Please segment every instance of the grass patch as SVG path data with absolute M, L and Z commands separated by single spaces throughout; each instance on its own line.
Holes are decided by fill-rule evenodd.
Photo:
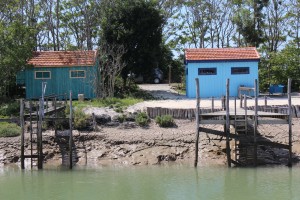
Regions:
M 19 136 L 21 132 L 21 128 L 15 124 L 14 123 L 0 122 L 0 137 L 12 137 Z
M 113 108 L 117 112 L 121 112 L 129 106 L 133 105 L 140 102 L 145 101 L 142 99 L 129 97 L 127 98 L 118 98 L 113 97 L 113 98 L 98 99 L 94 99 L 90 101 L 75 101 L 73 102 L 73 106 L 77 109 L 81 110 L 86 107 L 92 106 L 93 107 L 108 107 Z
M 163 116 L 158 116 L 155 118 L 155 122 L 161 127 L 174 127 L 176 125 L 172 116 L 170 115 L 161 115 Z
M 135 122 L 140 126 L 146 126 L 150 123 L 150 119 L 147 114 L 148 113 L 143 112 L 139 112 L 141 113 L 138 113 L 135 119 Z

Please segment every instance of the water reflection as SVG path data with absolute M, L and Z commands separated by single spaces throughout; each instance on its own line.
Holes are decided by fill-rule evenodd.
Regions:
M 266 168 L 244 168 L 200 167 L 195 169 L 191 166 L 148 166 L 144 167 L 122 168 L 76 168 L 72 171 L 58 168 L 48 169 L 40 171 L 22 171 L 17 168 L 1 168 L 0 175 L 0 189 L 1 199 L 20 199 L 29 200 L 41 199 L 45 200 L 60 199 L 66 200 L 67 199 L 77 200 L 82 199 L 107 199 L 111 200 L 120 199 L 141 199 L 145 200 L 150 199 L 161 199 L 165 200 L 172 199 L 222 199 L 226 200 L 237 199 L 249 200 L 250 199 L 297 199 L 300 193 L 297 187 L 300 182 L 300 172 L 299 168 L 294 168 L 290 169 L 286 167 Z

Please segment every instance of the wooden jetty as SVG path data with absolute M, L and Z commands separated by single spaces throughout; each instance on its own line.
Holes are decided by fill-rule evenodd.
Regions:
M 291 167 L 292 165 L 292 133 L 291 90 L 291 79 L 288 80 L 288 104 L 287 113 L 274 113 L 263 111 L 258 111 L 257 98 L 257 80 L 255 80 L 254 86 L 255 103 L 254 110 L 248 110 L 247 103 L 247 96 L 245 95 L 241 99 L 244 103 L 244 108 L 240 102 L 240 107 L 237 107 L 235 98 L 234 108 L 229 108 L 229 79 L 227 80 L 226 87 L 226 95 L 224 103 L 224 110 L 214 110 L 213 108 L 211 113 L 201 113 L 199 85 L 199 80 L 196 78 L 196 100 L 197 101 L 196 108 L 196 122 L 195 157 L 194 167 L 197 167 L 198 158 L 199 136 L 201 133 L 201 126 L 209 124 L 215 125 L 218 124 L 224 126 L 224 135 L 226 138 L 226 151 L 228 167 L 231 167 L 231 163 L 238 165 L 244 165 L 242 164 L 257 166 L 257 161 L 258 157 L 257 150 L 258 145 L 267 144 L 267 142 L 264 143 L 258 140 L 258 136 L 257 129 L 259 125 L 265 124 L 276 125 L 274 124 L 288 125 L 288 131 L 289 141 L 287 145 L 275 143 L 271 145 L 281 148 L 287 148 L 289 151 L 289 157 L 287 165 Z M 230 140 L 234 140 L 234 158 L 231 158 L 232 152 L 230 145 Z M 230 126 L 234 126 L 234 133 L 230 133 Z
M 70 130 L 68 133 L 69 141 L 69 168 L 72 169 L 73 163 L 73 158 L 72 154 L 73 146 L 72 128 L 73 124 L 72 103 L 72 92 L 70 92 L 69 104 L 70 108 L 70 113 L 69 118 L 64 118 L 58 117 L 58 113 L 62 111 L 66 108 L 67 104 L 67 98 L 65 95 L 65 101 L 57 101 L 61 95 L 56 95 L 46 96 L 40 99 L 38 103 L 34 105 L 32 101 L 26 101 L 22 99 L 20 101 L 20 119 L 19 119 L 21 127 L 21 169 L 25 169 L 25 159 L 30 159 L 31 163 L 31 168 L 33 168 L 33 163 L 37 163 L 38 169 L 42 169 L 44 157 L 43 152 L 43 140 L 42 125 L 44 121 L 52 121 L 55 125 L 57 121 L 65 120 L 63 121 L 69 120 L 69 124 Z M 29 144 L 25 145 L 25 121 L 29 124 L 29 133 L 30 135 Z M 57 129 L 56 124 L 55 127 L 55 135 L 57 135 Z M 25 152 L 25 146 L 29 148 Z

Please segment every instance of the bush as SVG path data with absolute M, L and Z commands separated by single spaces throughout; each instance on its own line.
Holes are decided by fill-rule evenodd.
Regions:
M 126 121 L 126 117 L 128 117 L 124 114 L 120 115 L 117 117 L 117 119 L 120 123 L 124 123 L 122 122 Z
M 88 122 L 89 116 L 84 113 L 83 111 L 79 110 L 75 110 L 74 115 L 74 128 L 77 129 L 83 129 L 87 128 L 89 124 Z
M 5 116 L 9 116 L 13 115 L 14 116 L 18 116 L 20 111 L 20 103 L 18 102 L 11 102 L 13 103 L 9 103 L 0 105 L 0 115 Z
M 139 112 L 141 113 L 138 113 L 135 119 L 135 121 L 138 125 L 143 126 L 145 126 L 149 124 L 150 120 L 150 119 L 147 114 L 148 113 L 143 112 Z
M 19 136 L 21 132 L 21 128 L 15 124 L 11 123 L 4 122 L 0 122 L 0 137 L 10 137 Z
M 158 116 L 155 118 L 155 122 L 161 127 L 171 127 L 175 126 L 175 123 L 173 117 L 169 115 L 161 115 L 163 116 Z

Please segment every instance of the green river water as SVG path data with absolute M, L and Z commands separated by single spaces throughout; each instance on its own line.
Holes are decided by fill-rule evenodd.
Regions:
M 177 165 L 172 166 L 154 166 L 132 167 L 106 167 L 90 168 L 76 167 L 72 171 L 58 168 L 48 168 L 40 171 L 34 170 L 28 170 L 22 171 L 18 168 L 8 167 L 0 168 L 0 200 L 95 200 L 99 199 L 108 200 L 153 200 L 192 200 L 197 199 L 212 200 L 216 199 L 235 200 L 250 200 L 276 199 L 280 200 L 293 199 L 300 199 L 300 167 L 289 168 L 285 167 L 253 168 L 233 168 L 229 169 L 225 167 L 199 167 L 196 169 L 191 166 Z

